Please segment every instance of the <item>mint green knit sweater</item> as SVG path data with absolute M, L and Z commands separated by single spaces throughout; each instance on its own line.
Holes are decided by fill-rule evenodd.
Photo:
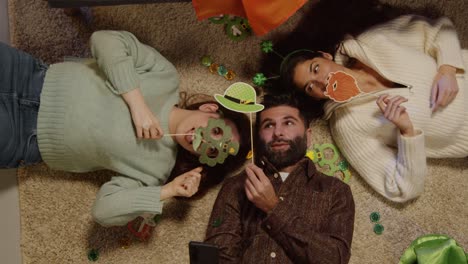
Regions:
M 86 172 L 104 169 L 115 171 L 117 175 L 102 186 L 97 196 L 93 209 L 93 216 L 98 223 L 105 226 L 122 225 L 142 214 L 156 214 L 162 212 L 162 203 L 160 199 L 160 191 L 175 163 L 177 145 L 169 136 L 159 140 L 137 140 L 129 109 L 120 95 L 133 89 L 140 88 L 147 104 L 158 118 L 164 132 L 168 134 L 168 121 L 171 109 L 179 101 L 178 92 L 179 81 L 177 72 L 173 65 L 154 49 L 139 42 L 137 38 L 129 32 L 119 31 L 97 31 L 91 37 L 91 48 L 94 59 L 84 62 L 66 62 L 51 65 L 47 72 L 43 88 L 38 118 L 38 138 L 39 148 L 44 161 L 53 169 L 75 172 Z

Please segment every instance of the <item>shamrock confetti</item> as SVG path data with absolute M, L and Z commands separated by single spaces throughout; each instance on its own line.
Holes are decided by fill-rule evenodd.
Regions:
M 263 86 L 265 83 L 267 79 L 263 73 L 257 73 L 253 78 L 253 83 L 258 86 Z
M 99 256 L 99 251 L 96 249 L 91 249 L 88 253 L 88 260 L 93 261 L 93 262 L 98 260 Z
M 261 44 L 261 50 L 265 53 L 269 53 L 273 51 L 273 45 L 272 41 L 268 41 L 270 40 L 266 41 L 262 41 Z

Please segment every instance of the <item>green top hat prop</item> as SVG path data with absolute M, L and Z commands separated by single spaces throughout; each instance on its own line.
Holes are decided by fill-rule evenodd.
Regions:
M 250 117 L 251 151 L 248 156 L 249 159 L 251 156 L 252 164 L 254 160 L 253 151 L 253 138 L 252 117 L 252 113 L 260 111 L 264 109 L 264 105 L 256 103 L 256 92 L 254 88 L 250 85 L 246 83 L 242 82 L 236 82 L 228 87 L 225 91 L 224 95 L 215 94 L 215 99 L 224 107 L 230 110 L 243 113 L 249 113 Z
M 228 87 L 223 95 L 215 94 L 215 98 L 221 105 L 230 110 L 238 112 L 247 113 L 257 112 L 263 110 L 264 106 L 256 103 L 256 92 L 254 88 L 250 85 L 246 83 L 242 82 L 236 82 Z

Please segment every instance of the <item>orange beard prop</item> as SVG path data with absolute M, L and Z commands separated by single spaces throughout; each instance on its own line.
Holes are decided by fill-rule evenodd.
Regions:
M 342 71 L 339 71 L 330 73 L 328 77 L 328 81 L 324 95 L 328 97 L 332 100 L 336 102 L 345 102 L 357 96 L 362 92 L 358 86 L 356 79 L 352 76 Z

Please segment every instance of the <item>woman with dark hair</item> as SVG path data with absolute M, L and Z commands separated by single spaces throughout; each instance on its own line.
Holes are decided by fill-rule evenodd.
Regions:
M 423 191 L 425 178 L 427 173 L 426 157 L 437 158 L 458 158 L 468 156 L 468 111 L 466 105 L 468 98 L 465 68 L 468 66 L 468 52 L 461 49 L 457 35 L 452 22 L 445 17 L 434 20 L 414 15 L 404 15 L 378 24 L 354 34 L 348 35 L 334 45 L 326 45 L 336 47 L 334 54 L 324 52 L 317 46 L 312 50 L 303 50 L 291 53 L 282 63 L 281 70 L 282 87 L 310 97 L 314 103 L 309 104 L 311 111 L 323 115 L 329 122 L 333 138 L 343 154 L 360 175 L 380 194 L 394 202 L 404 202 L 419 196 Z M 359 92 L 346 100 L 339 100 L 330 94 L 345 94 L 354 89 Z M 351 77 L 352 82 L 330 82 L 337 73 Z M 316 38 L 316 46 L 322 40 Z
M 0 167 L 9 168 L 32 164 L 43 161 L 53 169 L 75 172 L 87 172 L 104 169 L 115 171 L 117 175 L 101 187 L 93 207 L 93 216 L 98 223 L 105 226 L 123 225 L 139 216 L 150 217 L 162 213 L 163 201 L 171 197 L 190 197 L 197 193 L 202 176 L 222 180 L 224 174 L 243 166 L 250 143 L 248 118 L 243 114 L 230 111 L 212 100 L 183 108 L 179 106 L 179 80 L 177 72 L 173 65 L 154 49 L 139 42 L 133 34 L 123 31 L 97 31 L 91 37 L 91 49 L 94 60 L 72 61 L 47 65 L 30 55 L 0 43 L 0 125 Z M 172 170 L 173 181 L 167 182 Z M 203 167 L 201 163 L 210 164 Z
M 198 198 L 212 187 L 222 182 L 229 173 L 233 173 L 240 169 L 241 165 L 245 163 L 247 155 L 250 149 L 248 145 L 250 142 L 250 128 L 246 127 L 251 125 L 247 115 L 227 109 L 214 100 L 212 96 L 196 94 L 187 97 L 186 93 L 181 93 L 181 103 L 179 107 L 189 110 L 195 110 L 205 103 L 210 103 L 217 104 L 220 110 L 219 111 L 225 119 L 231 120 L 238 128 L 240 138 L 240 142 L 245 142 L 241 146 L 237 155 L 229 157 L 221 166 L 216 166 L 212 167 L 205 164 L 201 167 L 203 167 L 200 183 L 199 190 L 196 194 Z M 188 171 L 193 168 L 201 166 L 199 160 L 199 157 L 192 154 L 181 146 L 178 146 L 178 151 L 175 165 L 167 182 L 169 182 L 176 177 L 184 172 Z

